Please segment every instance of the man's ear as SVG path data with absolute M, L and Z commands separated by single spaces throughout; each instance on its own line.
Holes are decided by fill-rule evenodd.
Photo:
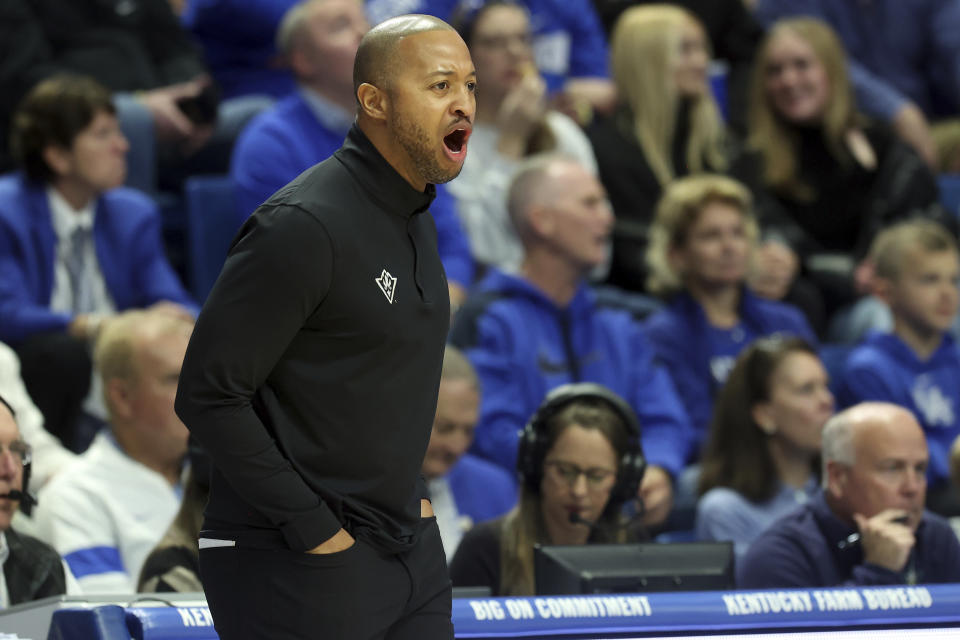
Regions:
M 537 237 L 547 237 L 552 233 L 555 226 L 554 221 L 554 217 L 550 208 L 539 204 L 533 204 L 529 206 L 526 214 L 527 226 Z
M 44 148 L 42 152 L 42 157 L 53 173 L 59 176 L 69 173 L 71 161 L 69 150 L 59 146 L 51 144 Z
M 312 76 L 313 72 L 313 66 L 311 58 L 306 52 L 304 52 L 302 46 L 290 52 L 289 59 L 290 66 L 295 76 L 299 78 L 308 78 Z
M 128 418 L 133 414 L 129 381 L 121 378 L 112 378 L 104 381 L 104 393 L 107 404 L 110 409 L 111 415 L 120 418 Z
M 372 119 L 386 121 L 389 111 L 389 99 L 385 91 L 369 83 L 362 83 L 357 90 L 357 96 L 360 106 L 362 112 Z
M 835 498 L 839 499 L 843 497 L 845 492 L 849 471 L 848 465 L 835 461 L 828 461 L 826 464 L 827 482 L 826 491 Z

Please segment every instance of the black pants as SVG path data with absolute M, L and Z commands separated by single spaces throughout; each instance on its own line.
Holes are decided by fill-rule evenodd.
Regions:
M 200 550 L 200 571 L 208 604 L 221 640 L 257 639 L 276 640 L 452 640 L 451 603 L 451 586 L 436 518 L 423 518 L 418 544 L 410 551 L 399 555 L 381 553 L 361 540 L 345 551 L 327 555 L 315 555 L 275 548 L 244 536 L 218 532 L 214 536 L 230 539 L 239 538 L 235 547 L 216 547 Z

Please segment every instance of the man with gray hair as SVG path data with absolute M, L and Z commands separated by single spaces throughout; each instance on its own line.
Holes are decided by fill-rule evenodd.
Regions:
M 845 585 L 885 585 L 960 582 L 960 543 L 945 519 L 925 510 L 926 472 L 929 456 L 923 431 L 912 413 L 896 404 L 862 403 L 833 416 L 824 427 L 822 439 L 823 488 L 810 502 L 771 526 L 755 541 L 738 569 L 737 584 L 742 588 L 821 587 Z
M 478 371 L 484 390 L 473 452 L 511 470 L 515 470 L 519 432 L 550 390 L 568 382 L 592 382 L 605 385 L 629 401 L 643 426 L 642 442 L 649 465 L 640 488 L 646 525 L 661 525 L 672 507 L 672 479 L 683 467 L 689 446 L 690 424 L 667 372 L 653 361 L 653 351 L 636 319 L 629 311 L 602 304 L 587 281 L 588 273 L 606 260 L 613 218 L 602 184 L 573 158 L 559 154 L 545 154 L 526 161 L 516 172 L 508 194 L 508 207 L 524 248 L 524 257 L 518 275 L 491 270 L 459 314 L 449 340 L 464 351 Z

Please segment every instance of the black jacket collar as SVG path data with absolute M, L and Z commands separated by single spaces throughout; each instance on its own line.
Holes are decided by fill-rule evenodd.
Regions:
M 379 203 L 387 211 L 408 217 L 427 209 L 435 196 L 436 190 L 434 185 L 428 184 L 423 192 L 417 191 L 390 165 L 373 144 L 355 123 L 351 128 L 342 147 L 334 155 Z

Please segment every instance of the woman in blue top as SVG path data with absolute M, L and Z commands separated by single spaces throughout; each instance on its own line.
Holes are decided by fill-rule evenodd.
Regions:
M 833 413 L 834 401 L 828 386 L 828 376 L 816 353 L 808 343 L 798 338 L 771 337 L 758 339 L 740 355 L 717 401 L 708 442 L 702 458 L 696 521 L 697 537 L 704 540 L 729 540 L 734 542 L 737 558 L 742 557 L 753 540 L 774 521 L 806 501 L 816 488 L 822 427 Z
M 647 255 L 650 274 L 647 285 L 650 291 L 667 299 L 667 306 L 649 318 L 646 328 L 658 357 L 669 370 L 695 430 L 693 456 L 698 456 L 711 418 L 714 397 L 724 383 L 737 355 L 755 338 L 775 333 L 797 335 L 813 341 L 813 333 L 800 311 L 791 306 L 755 297 L 745 286 L 752 253 L 756 245 L 757 225 L 751 211 L 751 197 L 745 187 L 731 179 L 717 175 L 703 174 L 679 179 L 669 186 L 659 204 L 651 230 L 651 242 Z

